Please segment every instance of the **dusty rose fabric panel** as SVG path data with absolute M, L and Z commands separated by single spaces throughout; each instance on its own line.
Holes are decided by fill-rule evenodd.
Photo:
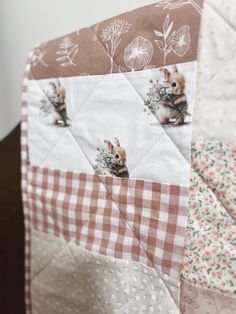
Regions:
M 206 289 L 189 283 L 182 280 L 181 287 L 180 306 L 181 314 L 234 314 L 236 310 L 236 298 L 227 294 L 222 293 L 219 291 L 212 289 Z
M 97 24 L 45 43 L 35 48 L 35 54 L 32 61 L 31 78 L 38 79 L 43 79 L 55 77 L 65 77 L 83 75 L 93 75 L 131 71 L 144 69 L 141 64 L 134 66 L 127 61 L 125 55 L 129 53 L 129 49 L 136 46 L 147 50 L 147 55 L 152 49 L 151 59 L 146 66 L 151 68 L 171 64 L 194 61 L 197 57 L 197 52 L 201 13 L 195 7 L 188 4 L 175 8 L 153 4 L 120 15 L 106 20 Z M 159 36 L 157 32 L 165 32 L 169 39 L 174 38 L 174 41 L 180 39 L 185 41 L 181 50 L 173 51 L 168 52 L 167 43 L 166 46 L 167 57 L 164 56 L 164 50 L 165 43 L 163 38 Z M 110 32 L 112 28 L 119 29 L 120 35 L 116 38 L 110 39 Z M 201 8 L 204 0 L 196 0 L 195 3 Z

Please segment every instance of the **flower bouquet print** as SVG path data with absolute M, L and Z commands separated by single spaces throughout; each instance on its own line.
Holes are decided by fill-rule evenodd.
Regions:
M 160 71 L 162 74 L 164 79 L 162 82 L 158 81 L 155 84 L 152 80 L 150 81 L 152 85 L 147 95 L 148 99 L 144 103 L 146 108 L 148 108 L 152 114 L 156 115 L 161 124 L 168 124 L 172 122 L 174 126 L 183 125 L 185 121 L 186 116 L 191 116 L 188 112 L 188 107 L 187 98 L 185 92 L 185 86 L 186 82 L 184 74 L 179 73 L 178 69 L 176 65 L 174 65 L 171 72 L 166 68 L 161 68 Z
M 64 87 L 62 87 L 59 80 L 58 79 L 56 83 L 52 82 L 49 83 L 51 90 L 49 91 L 45 91 L 45 96 L 41 101 L 40 112 L 45 116 L 51 116 L 52 122 L 54 125 L 63 126 L 69 126 L 68 122 L 69 120 L 67 113 L 66 100 L 66 91 Z
M 126 165 L 126 153 L 125 149 L 120 146 L 120 142 L 116 137 L 114 140 L 115 145 L 114 145 L 108 140 L 104 141 L 107 147 L 105 148 L 98 148 L 98 154 L 96 160 L 97 164 L 94 166 L 95 172 L 96 174 L 101 175 L 113 175 L 117 177 L 124 178 L 129 178 L 129 174 L 128 169 Z
M 67 67 L 76 66 L 76 64 L 74 62 L 74 60 L 77 55 L 79 51 L 79 47 L 78 43 L 74 43 L 70 37 L 69 36 L 62 38 L 62 41 L 59 46 L 59 50 L 57 51 L 57 55 L 59 56 L 56 60 L 59 62 L 62 67 Z
M 102 31 L 102 34 L 100 35 L 101 39 L 105 44 L 106 48 L 107 49 L 111 64 L 110 72 L 112 73 L 113 71 L 114 57 L 117 49 L 122 39 L 122 35 L 127 34 L 131 26 L 126 20 L 116 19 Z
M 162 8 L 154 4 L 128 12 L 54 40 L 39 46 L 30 54 L 23 91 L 22 114 L 22 180 L 26 233 L 26 294 L 27 314 L 37 314 L 43 309 L 44 314 L 58 314 L 62 308 L 74 313 L 136 313 L 140 307 L 143 313 L 159 312 L 178 313 L 178 300 L 180 272 L 183 255 L 188 212 L 191 134 L 191 120 L 196 92 L 196 80 L 198 36 L 200 21 L 199 13 L 190 5 L 184 5 L 176 11 Z M 52 250 L 50 257 L 41 255 L 48 243 L 42 239 L 49 239 Z M 108 271 L 115 259 L 116 265 L 112 282 L 107 279 Z M 42 249 L 37 250 L 32 247 L 33 236 L 37 238 Z M 84 276 L 81 265 L 83 259 L 86 263 L 84 266 L 91 276 Z M 142 275 L 122 276 L 130 268 L 132 275 L 142 271 Z M 99 300 L 91 307 L 90 297 Z M 99 287 L 105 287 L 104 293 L 97 293 Z M 83 303 L 85 291 L 87 296 L 86 308 Z M 144 114 L 144 107 L 149 110 L 151 114 Z M 60 286 L 56 284 L 55 278 L 60 278 Z M 101 263 L 108 266 L 103 269 Z

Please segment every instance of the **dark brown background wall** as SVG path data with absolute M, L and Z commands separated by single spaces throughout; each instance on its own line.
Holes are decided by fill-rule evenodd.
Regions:
M 0 314 L 24 314 L 24 232 L 23 213 L 21 201 L 20 172 L 20 127 L 19 125 L 3 141 L 0 141 Z

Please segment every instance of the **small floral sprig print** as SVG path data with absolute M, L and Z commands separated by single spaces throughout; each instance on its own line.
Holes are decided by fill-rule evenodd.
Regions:
M 55 53 L 61 57 L 59 57 L 55 60 L 62 63 L 60 65 L 63 67 L 77 66 L 74 62 L 74 60 L 77 55 L 79 51 L 79 44 L 73 42 L 70 36 L 67 36 L 63 38 L 62 41 L 59 46 L 59 50 Z
M 32 61 L 32 65 L 33 67 L 38 65 L 39 64 L 43 65 L 44 67 L 48 67 L 48 65 L 43 59 L 46 53 L 46 51 L 42 51 L 38 48 L 36 48 L 33 52 Z
M 169 14 L 168 14 L 165 19 L 163 26 L 163 30 L 162 32 L 155 30 L 154 31 L 155 35 L 158 37 L 163 38 L 161 39 L 155 40 L 156 44 L 157 44 L 158 48 L 162 50 L 164 55 L 164 65 L 166 64 L 166 60 L 167 56 L 172 50 L 172 41 L 174 34 L 173 32 L 171 35 L 171 31 L 173 26 L 173 22 L 174 21 L 170 22 L 170 18 Z
M 172 31 L 173 27 L 173 21 L 170 21 L 170 16 L 169 13 L 166 17 L 164 22 L 162 31 L 154 30 L 155 35 L 161 39 L 159 39 L 155 40 L 156 43 L 159 49 L 163 51 L 164 60 L 163 61 L 164 65 L 166 65 L 166 60 L 169 53 L 173 51 L 176 55 L 180 57 L 184 56 L 187 52 L 190 46 L 191 42 L 190 28 L 188 25 L 184 25 L 181 27 L 176 31 Z
M 159 2 L 155 5 L 158 7 L 162 7 L 164 9 L 169 9 L 171 10 L 180 8 L 186 5 L 192 5 L 196 11 L 200 14 L 201 14 L 201 7 L 193 0 L 164 0 Z
M 120 44 L 122 35 L 123 35 L 129 31 L 131 24 L 129 24 L 127 20 L 116 19 L 108 26 L 104 29 L 103 30 L 100 36 L 102 40 L 105 44 L 107 50 L 109 54 L 111 64 L 110 73 L 112 73 L 113 72 L 114 58 L 115 53 L 118 46 Z

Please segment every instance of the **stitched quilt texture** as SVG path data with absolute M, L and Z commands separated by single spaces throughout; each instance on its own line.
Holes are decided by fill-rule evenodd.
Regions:
M 235 273 L 236 245 L 235 236 L 236 232 L 235 211 L 236 174 L 235 170 L 236 162 L 236 151 L 234 142 L 210 141 L 194 142 L 192 148 L 192 165 L 189 214 L 185 244 L 185 251 L 182 271 L 181 294 L 181 307 L 183 313 L 234 313 L 236 301 L 236 271 Z
M 236 273 L 235 256 L 236 252 L 235 231 L 235 207 L 236 203 L 235 194 L 235 162 L 236 158 L 235 143 L 235 90 L 234 86 L 235 76 L 235 11 L 235 3 L 231 1 L 215 0 L 217 1 L 207 0 L 204 5 L 199 46 L 197 85 L 197 96 L 193 119 L 192 165 L 190 189 L 189 210 L 183 265 L 181 272 L 181 288 L 180 307 L 181 313 L 231 313 L 235 313 Z
M 191 160 L 191 136 L 196 86 L 198 41 L 203 0 L 190 1 L 163 1 L 131 11 L 62 37 L 37 46 L 30 53 L 26 68 L 22 94 L 22 182 L 26 237 L 25 256 L 27 313 L 170 313 L 179 313 L 179 288 L 180 272 L 184 251 L 185 232 L 187 226 Z

